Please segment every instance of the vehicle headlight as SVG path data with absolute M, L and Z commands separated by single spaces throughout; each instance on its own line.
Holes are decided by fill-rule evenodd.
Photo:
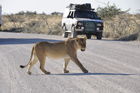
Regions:
M 83 26 L 83 23 L 82 22 L 78 22 L 77 25 L 79 26 Z
M 102 24 L 98 23 L 97 26 L 102 26 Z

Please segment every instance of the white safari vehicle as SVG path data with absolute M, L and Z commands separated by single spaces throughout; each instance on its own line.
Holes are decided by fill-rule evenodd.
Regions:
M 0 4 L 0 29 L 1 31 L 2 21 L 2 6 Z
M 91 4 L 87 3 L 85 4 L 71 4 L 67 7 L 66 8 L 63 14 L 62 23 L 63 24 L 61 24 L 64 31 L 63 35 L 66 39 L 69 35 L 72 37 L 76 37 L 78 35 L 86 35 L 88 39 L 90 39 L 92 35 L 96 35 L 97 39 L 102 39 L 103 27 L 103 20 L 101 20 L 101 18 L 97 16 L 96 12 L 91 8 Z

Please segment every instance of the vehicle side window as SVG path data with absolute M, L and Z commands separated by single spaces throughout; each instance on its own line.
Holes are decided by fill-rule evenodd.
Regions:
M 73 18 L 74 13 L 71 11 L 68 16 L 67 18 Z

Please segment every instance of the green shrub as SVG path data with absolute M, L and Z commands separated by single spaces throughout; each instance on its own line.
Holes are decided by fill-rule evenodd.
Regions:
M 113 5 L 109 5 L 109 4 L 108 2 L 107 6 L 103 7 L 99 7 L 97 8 L 97 12 L 100 17 L 104 19 L 106 18 L 110 18 L 121 13 L 123 13 L 123 11 L 114 4 Z

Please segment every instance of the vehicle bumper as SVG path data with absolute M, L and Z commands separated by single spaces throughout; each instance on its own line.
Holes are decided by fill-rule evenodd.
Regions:
M 95 35 L 98 33 L 102 33 L 104 31 L 102 30 L 90 31 L 79 30 L 75 29 L 76 32 L 80 35 L 84 34 Z

